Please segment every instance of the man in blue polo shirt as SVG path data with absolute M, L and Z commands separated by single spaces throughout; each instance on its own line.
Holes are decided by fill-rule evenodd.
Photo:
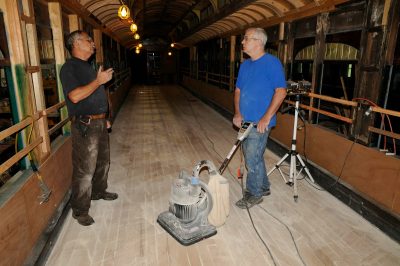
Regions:
M 266 53 L 264 49 L 267 39 L 267 33 L 261 28 L 248 28 L 242 41 L 243 47 L 243 51 L 251 57 L 244 61 L 240 67 L 234 95 L 234 99 L 235 113 L 233 119 L 233 124 L 239 128 L 243 122 L 252 122 L 258 125 L 253 129 L 243 143 L 243 150 L 247 171 L 246 189 L 242 199 L 235 203 L 240 208 L 249 208 L 263 201 L 263 196 L 270 195 L 270 185 L 267 174 L 264 158 L 265 151 L 270 129 L 276 125 L 276 113 L 280 106 L 286 96 L 286 82 L 282 65 L 278 58 Z

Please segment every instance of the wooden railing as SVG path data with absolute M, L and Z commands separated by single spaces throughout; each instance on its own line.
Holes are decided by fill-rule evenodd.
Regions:
M 30 142 L 29 138 L 30 143 L 20 151 L 19 151 L 2 164 L 0 166 L 0 174 L 6 171 L 24 157 L 28 155 L 30 152 L 41 144 L 43 145 L 42 149 L 44 156 L 47 156 L 50 151 L 50 145 L 49 136 L 55 131 L 60 128 L 68 122 L 69 118 L 64 119 L 49 129 L 47 127 L 47 115 L 55 112 L 59 109 L 65 106 L 65 101 L 63 101 L 42 111 L 38 112 L 31 116 L 29 116 L 20 122 L 0 132 L 0 141 L 17 133 L 25 129 L 29 126 L 33 127 L 36 122 L 39 126 L 39 130 L 38 137 Z
M 315 98 L 332 103 L 335 105 L 340 105 L 351 108 L 350 116 L 344 116 L 318 108 L 304 104 L 298 105 L 303 109 L 318 113 L 335 119 L 346 123 L 353 126 L 355 121 L 355 108 L 361 105 L 365 105 L 365 103 L 359 102 L 354 100 L 350 101 L 313 93 L 304 94 L 311 100 Z M 377 128 L 372 126 L 368 126 L 368 131 L 385 137 L 389 137 L 400 141 L 400 134 L 392 131 L 391 127 L 389 131 L 382 128 Z M 390 119 L 388 116 L 400 117 L 400 112 L 392 110 L 385 109 L 377 106 L 370 106 L 369 108 L 371 112 L 374 112 L 382 116 L 382 122 L 384 116 L 388 117 L 388 122 Z M 286 103 L 293 105 L 295 105 L 295 102 L 290 100 L 285 100 Z M 394 147 L 394 153 L 396 153 L 396 149 Z
M 336 114 L 322 109 L 307 105 L 303 104 L 298 105 L 303 109 L 322 114 L 335 119 L 342 121 L 346 123 L 351 124 L 353 123 L 354 119 L 353 117 L 348 117 Z M 322 100 L 336 104 L 338 104 L 351 107 L 357 107 L 358 103 L 357 102 L 340 99 L 328 96 L 316 94 L 314 93 L 307 93 L 309 94 L 305 94 L 305 96 L 310 97 L 310 101 L 313 98 L 321 99 Z M 289 100 L 285 100 L 286 103 L 294 105 L 295 104 L 294 102 Z
M 32 140 L 28 139 L 29 144 L 20 151 L 19 151 L 2 164 L 0 166 L 0 174 L 2 174 L 24 157 L 28 155 L 29 153 L 40 145 L 42 145 L 40 154 L 42 155 L 42 159 L 49 155 L 50 151 L 50 136 L 69 122 L 70 118 L 66 117 L 56 124 L 49 128 L 48 127 L 47 119 L 49 114 L 58 112 L 58 110 L 66 105 L 65 101 L 63 101 L 24 119 L 20 122 L 0 132 L 0 141 L 17 133 L 25 129 L 30 126 L 38 125 L 38 132 L 35 133 L 36 136 L 40 136 Z M 129 69 L 126 69 L 114 74 L 114 81 L 107 86 L 107 89 L 116 88 L 130 75 Z

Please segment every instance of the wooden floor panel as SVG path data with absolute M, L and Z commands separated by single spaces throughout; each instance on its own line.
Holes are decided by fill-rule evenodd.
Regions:
M 120 193 L 117 201 L 93 201 L 90 211 L 96 222 L 90 227 L 80 226 L 69 214 L 46 265 L 96 266 L 101 265 L 205 265 L 209 266 L 232 265 L 310 265 L 400 265 L 400 246 L 356 213 L 326 192 L 317 190 L 304 180 L 298 181 L 299 197 L 297 204 L 293 199 L 293 189 L 285 184 L 277 170 L 270 177 L 272 194 L 259 205 L 250 209 L 252 220 L 265 245 L 257 235 L 246 210 L 238 209 L 234 204 L 241 196 L 241 185 L 233 176 L 240 163 L 239 151 L 235 155 L 224 174 L 230 185 L 230 214 L 225 225 L 219 228 L 217 235 L 187 247 L 181 245 L 165 231 L 156 221 L 158 214 L 167 210 L 171 184 L 182 169 L 190 173 L 197 162 L 204 159 L 212 160 L 218 168 L 236 140 L 236 134 L 231 123 L 183 89 L 176 86 L 142 86 L 131 90 L 116 120 L 110 137 L 111 145 L 111 164 L 109 178 L 109 190 Z M 279 161 L 278 157 L 268 150 L 265 156 L 268 167 Z M 202 180 L 208 183 L 208 174 L 204 170 L 201 175 Z M 288 173 L 288 166 L 281 169 Z

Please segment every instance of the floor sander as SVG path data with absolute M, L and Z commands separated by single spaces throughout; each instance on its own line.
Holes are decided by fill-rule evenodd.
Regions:
M 248 135 L 254 123 L 244 123 L 239 130 L 237 139 L 218 171 L 212 162 L 208 160 L 202 160 L 196 164 L 191 174 L 183 170 L 174 181 L 171 187 L 171 193 L 169 201 L 169 210 L 162 213 L 158 216 L 157 221 L 163 228 L 181 244 L 187 246 L 214 235 L 217 233 L 216 228 L 224 224 L 229 214 L 229 184 L 227 180 L 222 174 L 230 161 L 234 153 Z M 208 168 L 209 182 L 207 185 L 199 179 L 199 174 L 204 167 Z

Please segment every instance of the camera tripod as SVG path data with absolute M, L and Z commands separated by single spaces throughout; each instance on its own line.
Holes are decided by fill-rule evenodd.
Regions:
M 314 183 L 314 180 L 309 170 L 300 156 L 296 150 L 296 145 L 297 127 L 299 112 L 300 94 L 295 94 L 296 98 L 295 105 L 295 111 L 293 131 L 292 139 L 291 144 L 291 148 L 275 165 L 267 174 L 268 177 L 275 169 L 279 169 L 278 170 L 286 184 L 293 187 L 294 191 L 294 200 L 296 203 L 298 198 L 297 181 L 298 177 L 304 169 L 308 178 Z M 286 179 L 283 173 L 280 168 L 281 164 L 290 156 L 290 163 L 289 180 Z M 296 161 L 297 159 L 300 163 L 301 167 L 297 173 Z

